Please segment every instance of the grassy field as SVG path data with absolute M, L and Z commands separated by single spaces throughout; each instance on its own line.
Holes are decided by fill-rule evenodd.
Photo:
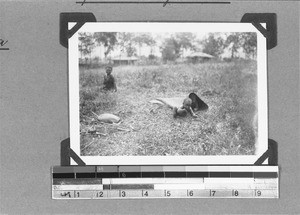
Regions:
M 134 155 L 139 156 L 149 155 L 153 156 L 172 155 L 252 155 L 255 151 L 255 134 L 252 121 L 256 110 L 256 86 L 257 70 L 255 61 L 237 61 L 233 62 L 208 62 L 200 64 L 186 64 L 151 66 L 125 66 L 115 67 L 112 73 L 117 81 L 118 92 L 102 92 L 104 69 L 80 69 L 80 103 L 81 155 L 102 156 Z M 170 108 L 149 103 L 150 100 L 160 97 L 172 97 L 185 96 L 194 91 L 210 108 L 204 112 L 197 112 L 198 118 L 187 117 L 174 119 Z M 120 124 L 102 124 L 96 120 L 93 112 L 97 114 L 110 113 L 120 116 L 121 120 Z

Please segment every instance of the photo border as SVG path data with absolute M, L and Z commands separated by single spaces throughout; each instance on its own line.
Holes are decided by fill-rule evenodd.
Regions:
M 68 58 L 69 68 L 69 96 L 70 136 L 70 148 L 88 165 L 187 165 L 236 164 L 254 164 L 257 159 L 268 149 L 268 134 L 267 77 L 267 51 L 266 38 L 250 23 L 227 23 L 215 22 L 211 23 L 193 22 L 86 22 L 69 40 Z M 230 155 L 226 156 L 214 155 L 188 156 L 80 156 L 80 131 L 79 108 L 79 67 L 78 32 L 208 32 L 253 32 L 257 33 L 257 84 L 258 128 L 258 136 L 257 140 L 260 144 L 256 146 L 256 155 Z M 70 21 L 67 28 L 71 29 L 76 23 Z M 77 163 L 72 160 L 71 161 L 72 166 Z M 265 22 L 261 26 L 266 27 Z

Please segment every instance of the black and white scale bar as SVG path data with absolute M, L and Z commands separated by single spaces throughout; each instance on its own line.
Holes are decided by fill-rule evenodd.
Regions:
M 96 173 L 94 172 L 90 173 L 76 173 L 76 178 L 96 178 Z
M 126 199 L 134 198 L 138 199 L 143 198 L 279 198 L 279 186 L 278 167 L 274 166 L 177 166 L 156 166 L 152 167 L 136 166 L 96 166 L 76 167 L 63 167 L 53 168 L 52 173 L 52 199 Z
M 209 176 L 208 175 L 209 178 L 220 177 L 226 177 L 230 178 L 231 174 L 231 172 L 208 172 Z
M 189 178 L 200 178 L 198 177 L 202 178 L 209 177 L 209 173 L 207 172 L 186 172 L 186 177 Z
M 119 177 L 119 172 L 97 172 L 96 175 L 97 178 L 119 178 L 120 176 Z
M 255 178 L 277 178 L 279 173 L 275 172 L 236 172 L 232 173 L 228 172 L 169 172 L 161 173 L 163 172 L 157 173 L 153 172 L 143 173 L 135 173 L 129 172 L 131 173 L 75 173 L 53 173 L 53 177 L 54 179 L 63 178 L 67 179 L 68 178 L 124 178 L 162 178 L 175 177 L 179 178 L 188 177 L 186 178 L 193 177 L 205 177 L 210 178 L 221 177 L 238 178 L 242 177 Z
M 278 173 L 276 172 L 254 172 L 254 178 L 276 178 L 278 177 Z
M 67 178 L 74 179 L 75 177 L 75 173 L 53 173 L 52 178 L 53 176 L 53 179 L 61 178 L 64 179 L 69 179 Z
M 122 178 L 141 178 L 142 176 L 142 172 L 120 172 L 119 177 Z
M 153 190 L 154 188 L 154 184 L 109 184 L 107 185 L 103 185 L 103 190 L 131 190 L 133 189 L 138 190 L 136 189 L 143 190 Z
M 114 166 L 109 168 L 104 166 L 104 167 L 99 168 L 99 166 L 88 166 L 86 167 L 53 167 L 52 175 L 53 179 L 66 178 L 64 179 L 81 178 L 174 178 L 189 178 L 193 177 L 214 178 L 278 178 L 278 167 L 274 166 L 235 166 L 231 167 L 223 166 L 194 166 L 190 167 L 180 166 L 177 168 L 173 166 L 170 167 L 166 166 L 158 167 L 156 166 L 152 169 L 148 167 L 144 170 L 143 166 L 134 167 L 130 166 Z
M 142 178 L 163 178 L 165 177 L 164 172 L 142 172 L 141 175 L 142 173 Z

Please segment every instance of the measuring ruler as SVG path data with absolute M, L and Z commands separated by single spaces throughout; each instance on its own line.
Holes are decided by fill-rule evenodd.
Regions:
M 64 166 L 56 166 L 52 168 L 52 199 L 103 199 L 154 198 L 279 198 L 278 173 L 278 166 Z

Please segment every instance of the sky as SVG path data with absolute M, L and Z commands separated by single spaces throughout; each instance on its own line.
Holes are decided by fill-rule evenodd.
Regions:
M 171 33 L 161 32 L 163 33 L 155 32 L 149 32 L 156 42 L 156 45 L 152 48 L 152 52 L 155 56 L 160 57 L 162 56 L 160 49 L 160 47 L 165 39 L 170 37 L 175 33 Z M 97 58 L 104 59 L 104 50 L 105 52 L 104 46 L 96 46 L 92 52 L 91 54 L 92 58 L 99 57 Z M 202 40 L 208 37 L 208 33 L 202 32 L 193 32 L 196 38 L 194 43 L 199 50 L 201 51 L 202 47 L 201 44 L 195 42 L 198 40 Z M 149 46 L 143 45 L 140 50 L 137 46 L 137 55 L 141 54 L 141 56 L 145 56 L 148 57 L 151 52 L 151 48 Z M 126 57 L 126 53 L 121 52 L 119 47 L 115 46 L 114 50 L 110 52 L 109 57 L 116 57 L 121 55 Z M 230 57 L 231 55 L 230 51 L 226 48 L 221 56 L 222 58 L 226 57 Z M 185 57 L 195 51 L 189 50 L 185 50 L 182 55 L 182 57 Z M 223 33 L 216 33 L 224 39 L 226 39 L 226 35 Z M 239 54 L 241 58 L 245 56 L 243 52 L 239 50 Z

